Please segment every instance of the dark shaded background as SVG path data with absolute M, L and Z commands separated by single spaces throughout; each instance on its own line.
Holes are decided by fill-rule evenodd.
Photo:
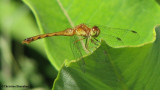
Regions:
M 0 3 L 0 54 L 0 60 L 1 58 L 0 67 L 0 83 L 2 90 L 9 88 L 12 89 L 13 87 L 11 86 L 17 86 L 15 85 L 24 86 L 28 86 L 33 89 L 51 89 L 55 78 L 56 78 L 57 72 L 48 60 L 48 59 L 45 53 L 43 42 L 43 40 L 40 40 L 35 43 L 27 45 L 25 45 L 21 44 L 22 40 L 28 37 L 35 35 L 40 34 L 36 22 L 35 18 L 33 14 L 27 6 L 20 0 L 1 0 Z M 22 87 L 19 89 L 27 89 Z M 20 87 L 15 87 L 15 89 L 17 88 L 18 89 Z

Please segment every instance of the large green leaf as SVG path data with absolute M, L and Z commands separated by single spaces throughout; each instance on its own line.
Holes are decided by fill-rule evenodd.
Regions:
M 39 26 L 42 33 L 50 33 L 63 30 L 66 29 L 66 25 L 68 25 L 68 27 L 80 24 L 81 23 L 89 23 L 119 28 L 126 29 L 132 29 L 138 32 L 140 37 L 139 39 L 131 43 L 127 43 L 124 45 L 136 45 L 145 43 L 153 41 L 153 33 L 152 31 L 155 25 L 159 23 L 160 19 L 160 8 L 157 3 L 153 0 L 125 0 L 121 1 L 115 0 L 91 0 L 93 1 L 87 0 L 44 0 L 46 1 L 40 0 L 42 1 L 36 0 L 24 0 L 25 3 L 30 7 L 34 14 L 37 20 L 37 22 Z M 45 46 L 50 62 L 59 70 L 65 59 L 70 60 L 74 59 L 71 48 L 70 47 L 70 38 L 61 36 L 59 37 L 54 37 L 45 39 Z M 105 40 L 109 39 L 102 33 L 106 33 L 106 29 L 102 29 L 99 38 Z
M 86 63 L 85 68 L 85 72 L 82 71 L 77 63 L 73 63 L 73 62 L 68 65 L 64 65 L 62 69 L 61 69 L 57 78 L 54 84 L 54 85 L 53 89 L 58 90 L 113 90 L 144 90 L 159 90 L 160 86 L 160 35 L 160 26 L 157 30 L 157 40 L 153 43 L 147 44 L 143 46 L 139 47 L 136 47 L 116 48 L 109 47 L 103 40 L 100 47 L 92 54 L 88 56 L 84 57 L 84 59 Z

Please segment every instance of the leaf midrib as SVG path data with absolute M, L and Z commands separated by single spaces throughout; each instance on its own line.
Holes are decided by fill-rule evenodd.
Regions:
M 74 24 L 71 19 L 69 15 L 65 9 L 64 8 L 61 2 L 59 1 L 61 0 L 56 0 L 58 4 L 65 16 L 72 27 L 72 28 L 75 27 Z M 85 45 L 83 41 L 81 39 L 80 41 L 82 46 L 86 53 L 90 53 L 89 52 L 85 47 Z M 77 37 L 80 39 L 80 36 Z

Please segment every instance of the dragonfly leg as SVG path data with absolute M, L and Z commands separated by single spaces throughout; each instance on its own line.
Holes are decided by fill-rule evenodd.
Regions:
M 77 42 L 87 38 L 88 37 L 84 37 L 84 38 L 79 39 L 75 41 L 74 42 L 75 45 Z M 88 51 L 88 46 L 85 42 L 85 47 L 84 47 L 88 52 L 89 50 Z
M 96 45 L 98 45 L 97 42 L 96 42 L 92 39 L 91 38 L 91 42 L 95 44 Z
M 89 51 L 88 48 L 90 38 L 88 36 L 86 39 L 85 46 L 88 51 Z
M 85 37 L 80 39 L 79 39 L 73 42 L 76 43 L 77 43 L 77 42 L 82 40 L 87 38 Z
M 98 39 L 94 38 L 97 42 L 100 42 Z

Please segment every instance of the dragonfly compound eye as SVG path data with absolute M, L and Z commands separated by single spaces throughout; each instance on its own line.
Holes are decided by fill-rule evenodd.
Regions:
M 95 25 L 92 29 L 91 35 L 94 37 L 97 37 L 99 34 L 100 33 L 100 29 L 96 26 Z

